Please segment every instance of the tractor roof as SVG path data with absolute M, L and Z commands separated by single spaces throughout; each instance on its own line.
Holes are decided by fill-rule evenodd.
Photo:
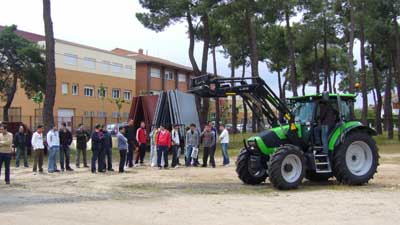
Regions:
M 301 100 L 318 99 L 322 98 L 322 94 L 311 94 L 309 95 L 300 96 L 294 97 L 290 97 L 286 99 L 290 100 L 298 101 Z M 332 98 L 336 98 L 338 96 L 344 100 L 349 100 L 349 99 L 353 100 L 355 99 L 357 95 L 355 94 L 351 94 L 347 93 L 339 94 L 331 93 L 328 95 Z

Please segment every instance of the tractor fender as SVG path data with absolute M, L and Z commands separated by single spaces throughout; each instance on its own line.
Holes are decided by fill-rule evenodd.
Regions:
M 343 142 L 346 136 L 353 132 L 364 132 L 372 136 L 376 136 L 377 134 L 376 130 L 367 126 L 363 125 L 361 122 L 357 121 L 350 121 L 352 122 L 347 122 L 336 128 L 332 133 L 329 140 L 329 150 L 332 151 L 340 144 Z

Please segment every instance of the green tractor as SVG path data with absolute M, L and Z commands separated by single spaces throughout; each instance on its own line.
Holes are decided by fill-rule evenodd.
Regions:
M 261 123 L 266 120 L 271 128 L 264 131 L 244 141 L 244 146 L 239 155 L 236 164 L 236 171 L 239 177 L 245 184 L 256 185 L 264 182 L 268 177 L 273 186 L 282 190 L 295 189 L 301 184 L 304 177 L 311 181 L 326 181 L 334 176 L 338 182 L 350 185 L 361 185 L 367 183 L 377 171 L 379 161 L 378 149 L 372 136 L 376 135 L 376 131 L 353 118 L 350 108 L 351 104 L 355 101 L 356 95 L 352 94 L 322 94 L 288 98 L 286 102 L 280 100 L 262 78 L 220 78 L 209 75 L 193 78 L 190 92 L 203 97 L 224 97 L 236 95 L 241 96 L 243 100 L 251 109 L 255 117 L 259 119 Z M 326 112 L 321 110 L 324 104 L 329 106 L 336 116 L 332 118 L 333 124 L 325 130 L 325 134 L 321 136 L 321 125 L 320 118 L 324 116 Z

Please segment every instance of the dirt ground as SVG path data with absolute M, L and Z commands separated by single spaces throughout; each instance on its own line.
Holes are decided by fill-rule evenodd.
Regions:
M 173 224 L 198 225 L 210 224 L 217 225 L 227 224 L 232 225 L 320 224 L 400 224 L 400 154 L 382 154 L 378 173 L 368 186 L 350 187 L 337 184 L 334 179 L 324 184 L 311 183 L 305 180 L 303 185 L 296 191 L 278 191 L 272 188 L 269 182 L 259 186 L 246 186 L 239 181 L 234 170 L 234 166 L 211 168 L 181 168 L 160 171 L 149 167 L 131 169 L 127 174 L 110 173 L 93 175 L 86 169 L 78 169 L 71 173 L 32 175 L 30 169 L 12 169 L 12 184 L 8 186 L 4 185 L 2 174 L 0 185 L 0 225 L 45 225 L 49 224 L 68 225 L 94 224 L 99 225 L 145 225 L 156 224 L 169 225 Z

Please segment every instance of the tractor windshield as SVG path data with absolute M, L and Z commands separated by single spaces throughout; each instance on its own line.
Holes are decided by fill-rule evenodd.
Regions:
M 310 122 L 312 121 L 315 104 L 314 102 L 296 102 L 294 106 L 294 110 L 295 120 L 296 122 L 305 123 Z

